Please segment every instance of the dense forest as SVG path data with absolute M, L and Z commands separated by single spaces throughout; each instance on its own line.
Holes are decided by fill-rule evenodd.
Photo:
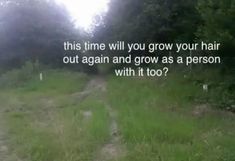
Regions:
M 179 1 L 171 0 L 163 1 L 159 0 L 155 1 L 151 0 L 132 0 L 122 1 L 112 0 L 109 5 L 109 10 L 107 14 L 95 18 L 94 21 L 95 26 L 91 35 L 85 32 L 80 28 L 75 28 L 69 14 L 64 7 L 57 4 L 53 1 L 23 0 L 25 1 L 9 0 L 1 0 L 1 24 L 0 28 L 1 40 L 1 65 L 7 68 L 22 65 L 25 61 L 30 60 L 34 61 L 38 59 L 42 63 L 54 65 L 60 65 L 63 54 L 63 42 L 67 40 L 79 41 L 90 40 L 97 42 L 110 42 L 119 40 L 123 40 L 129 42 L 196 42 L 201 40 L 212 42 L 216 41 L 222 44 L 221 49 L 218 54 L 224 58 L 224 66 L 233 65 L 233 59 L 235 27 L 234 20 L 235 12 L 233 0 L 215 1 L 217 0 Z

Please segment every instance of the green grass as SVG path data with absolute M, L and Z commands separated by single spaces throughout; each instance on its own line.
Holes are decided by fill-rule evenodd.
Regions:
M 205 94 L 201 90 L 201 86 L 196 85 L 179 75 L 171 75 L 166 79 L 147 79 L 135 78 L 131 79 L 125 78 L 116 78 L 110 77 L 108 87 L 110 104 L 118 111 L 118 120 L 123 138 L 123 144 L 126 144 L 128 148 L 127 156 L 121 160 L 128 161 L 178 161 L 231 161 L 235 160 L 235 143 L 234 139 L 235 135 L 234 116 L 231 116 L 227 113 L 214 110 L 207 110 L 209 112 L 200 114 L 196 116 L 193 113 L 196 105 L 194 99 Z
M 83 90 L 90 78 L 84 74 L 63 70 L 45 70 L 43 82 L 38 80 L 38 74 L 33 74 L 29 76 L 18 79 L 21 76 L 18 71 L 10 72 L 4 75 L 4 81 L 0 80 L 0 86 L 6 86 L 0 93 L 0 105 L 1 111 L 4 111 L 4 117 L 8 131 L 9 143 L 10 151 L 24 160 L 35 161 L 91 161 L 95 159 L 102 146 L 110 140 L 109 130 L 110 124 L 110 117 L 105 105 L 110 104 L 113 109 L 117 112 L 117 121 L 121 136 L 121 140 L 126 156 L 119 158 L 119 161 L 235 161 L 235 121 L 234 114 L 207 107 L 201 111 L 197 107 L 204 101 L 197 101 L 195 100 L 207 98 L 209 93 L 203 92 L 200 85 L 179 74 L 170 74 L 167 79 L 127 78 L 119 78 L 110 76 L 107 80 L 107 91 L 106 95 L 102 94 L 99 90 L 91 89 L 94 91 L 85 97 L 79 97 L 79 93 Z
M 97 150 L 100 146 L 104 144 L 108 138 L 108 114 L 98 96 L 92 94 L 88 97 L 81 100 L 77 95 L 73 95 L 73 93 L 81 92 L 88 81 L 88 77 L 75 72 L 61 71 L 46 71 L 44 81 L 41 82 L 34 78 L 15 88 L 6 89 L 0 93 L 1 105 L 5 112 L 4 114 L 7 121 L 8 133 L 10 140 L 10 148 L 12 153 L 16 153 L 20 158 L 32 161 L 46 161 L 50 160 L 55 161 L 80 161 L 93 160 Z M 82 111 L 90 111 L 93 115 L 86 119 Z
M 20 89 L 23 91 L 30 92 L 37 92 L 52 93 L 52 92 L 56 93 L 60 93 L 65 94 L 80 91 L 83 86 L 84 86 L 84 82 L 87 79 L 85 75 L 83 74 L 66 71 L 56 70 L 51 70 L 43 72 L 43 81 L 40 81 L 39 79 L 39 75 L 35 75 L 32 80 L 27 82 L 22 85 Z

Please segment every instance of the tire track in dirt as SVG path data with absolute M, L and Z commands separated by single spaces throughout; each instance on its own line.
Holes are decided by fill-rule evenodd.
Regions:
M 3 124 L 2 115 L 3 117 L 2 112 L 0 112 L 0 119 L 1 117 L 0 126 L 0 160 L 3 161 L 7 161 L 8 155 L 8 147 L 6 145 L 6 138 L 5 129 Z
M 102 95 L 102 100 L 101 100 L 104 104 L 106 109 L 108 112 L 110 120 L 109 131 L 109 138 L 108 142 L 101 146 L 97 153 L 96 154 L 94 161 L 107 161 L 116 160 L 119 158 L 123 157 L 125 154 L 125 149 L 124 145 L 121 144 L 121 136 L 118 128 L 117 117 L 117 112 L 108 104 L 107 99 L 107 87 L 106 82 L 103 77 L 99 77 L 95 78 L 89 82 L 87 87 L 86 88 L 87 91 L 91 91 L 93 92 L 97 91 L 101 93 L 99 94 Z
M 121 142 L 121 136 L 118 128 L 117 117 L 117 112 L 108 104 L 107 97 L 107 84 L 104 78 L 99 76 L 92 78 L 87 84 L 82 91 L 82 92 L 73 93 L 71 96 L 75 98 L 76 101 L 81 101 L 88 97 L 93 95 L 94 94 L 96 95 L 95 96 L 99 97 L 102 102 L 105 106 L 105 108 L 108 113 L 110 122 L 109 129 L 109 138 L 108 140 L 105 144 L 100 146 L 100 147 L 97 151 L 94 158 L 94 161 L 110 161 L 117 160 L 122 157 L 125 156 L 125 147 Z M 93 115 L 92 111 L 88 110 L 81 111 L 81 115 L 82 114 L 85 121 L 90 119 Z
M 117 160 L 122 157 L 125 156 L 125 149 L 124 145 L 121 144 L 121 136 L 119 131 L 118 126 L 116 119 L 117 114 L 112 108 L 110 105 L 106 104 L 106 108 L 109 114 L 111 123 L 110 122 L 109 132 L 110 138 L 108 142 L 104 145 L 101 148 L 98 154 L 97 155 L 97 159 L 96 157 L 95 161 L 108 161 Z
M 3 115 L 4 117 L 4 112 L 1 108 L 0 113 L 0 161 L 21 161 L 16 155 L 11 152 L 10 151 L 8 145 L 7 131 L 6 130 L 4 118 Z
M 125 154 L 125 147 L 121 142 L 121 136 L 118 127 L 117 118 L 117 114 L 115 110 L 108 104 L 106 94 L 107 96 L 106 81 L 101 77 L 94 77 L 93 79 L 89 81 L 85 87 L 82 92 L 75 93 L 71 95 L 73 97 L 77 99 L 75 100 L 82 100 L 91 95 L 98 92 L 98 95 L 101 96 L 101 100 L 105 106 L 106 109 L 108 113 L 110 121 L 109 130 L 109 138 L 107 142 L 98 149 L 95 155 L 94 160 L 95 161 L 107 161 L 116 160 L 124 156 Z M 14 153 L 9 151 L 7 140 L 8 142 L 7 136 L 7 132 L 5 128 L 4 118 L 3 117 L 5 113 L 3 110 L 0 110 L 0 161 L 21 161 Z M 82 111 L 84 118 L 89 119 L 93 115 L 91 111 Z

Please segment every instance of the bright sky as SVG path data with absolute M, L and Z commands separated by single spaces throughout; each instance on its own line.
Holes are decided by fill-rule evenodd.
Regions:
M 55 0 L 60 4 L 66 5 L 65 6 L 71 15 L 75 22 L 77 27 L 81 27 L 86 30 L 92 29 L 91 28 L 93 24 L 93 20 L 97 14 L 98 15 L 105 13 L 106 11 L 107 13 L 109 0 Z

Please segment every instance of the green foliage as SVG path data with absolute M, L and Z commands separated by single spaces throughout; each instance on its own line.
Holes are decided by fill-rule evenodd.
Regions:
M 183 77 L 184 75 L 174 74 L 165 79 L 153 79 L 153 80 L 137 78 L 130 79 L 124 78 L 119 79 L 110 77 L 108 87 L 109 95 L 109 99 L 112 105 L 118 111 L 118 120 L 120 127 L 120 132 L 123 136 L 123 141 L 127 146 L 127 156 L 120 160 L 125 161 L 140 161 L 145 160 L 150 161 L 155 160 L 160 161 L 164 160 L 171 161 L 189 160 L 194 161 L 216 161 L 225 160 L 227 161 L 234 160 L 234 156 L 233 152 L 235 143 L 232 138 L 234 135 L 234 115 L 224 114 L 207 106 L 202 112 L 197 106 L 192 98 L 196 98 L 203 93 L 201 86 Z
M 235 4 L 233 0 L 225 0 L 221 1 L 217 0 L 199 0 L 198 3 L 198 9 L 204 22 L 204 25 L 199 28 L 199 36 L 206 40 L 213 41 L 225 42 L 234 41 L 235 29 L 235 24 L 233 20 L 234 20 L 235 16 Z
M 198 3 L 197 7 L 200 14 L 202 18 L 203 22 L 198 28 L 197 36 L 204 41 L 212 41 L 210 42 L 216 41 L 221 43 L 221 45 L 220 50 L 218 54 L 223 58 L 224 64 L 223 62 L 223 67 L 228 71 L 233 71 L 233 76 L 234 74 L 235 68 L 234 64 L 235 60 L 234 58 L 235 42 L 235 21 L 234 23 L 235 15 L 235 4 L 234 0 L 221 0 L 223 1 L 215 0 L 199 0 Z M 224 74 L 226 73 L 221 73 Z
M 8 69 L 18 67 L 25 63 L 26 60 L 34 61 L 39 60 L 43 64 L 54 66 L 60 66 L 62 65 L 61 61 L 64 53 L 63 48 L 63 42 L 70 40 L 83 40 L 87 38 L 83 33 L 83 37 L 78 30 L 74 28 L 74 25 L 70 18 L 70 16 L 66 10 L 63 6 L 59 6 L 54 0 L 24 0 L 20 1 L 16 0 L 9 0 L 0 5 L 1 12 L 0 19 L 0 35 L 3 39 L 0 43 L 0 49 L 5 52 L 0 53 L 1 60 L 0 58 L 1 67 Z
M 234 97 L 235 93 L 235 83 L 234 85 L 235 80 L 234 76 L 229 74 L 227 75 L 223 75 L 219 69 L 208 68 L 208 69 L 202 71 L 202 70 L 197 69 L 192 72 L 187 79 L 197 85 L 201 87 L 202 87 L 203 84 L 207 84 L 209 89 L 208 92 L 205 92 L 200 95 L 197 96 L 197 101 L 199 102 L 206 103 L 210 103 L 211 105 L 224 110 L 234 111 L 235 109 L 234 104 L 235 106 L 235 101 Z
M 23 84 L 27 81 L 29 80 L 35 75 L 34 70 L 34 65 L 33 63 L 28 61 L 28 62 L 25 63 L 25 65 L 23 65 L 21 69 L 14 69 L 5 73 L 0 76 L 0 84 L 1 88 L 8 87 L 16 87 Z
M 5 109 L 4 119 L 6 118 L 9 131 L 11 150 L 14 150 L 20 158 L 38 161 L 56 160 L 61 161 L 67 160 L 72 161 L 94 160 L 95 154 L 100 148 L 109 138 L 108 131 L 110 119 L 106 107 L 105 109 L 106 100 L 117 113 L 118 132 L 121 136 L 121 142 L 126 146 L 125 151 L 125 157 L 119 159 L 120 161 L 165 160 L 176 161 L 180 160 L 205 161 L 219 161 L 222 159 L 229 161 L 234 159 L 234 116 L 213 109 L 208 106 L 204 109 L 197 108 L 198 104 L 206 104 L 206 102 L 195 102 L 198 98 L 216 99 L 220 99 L 212 95 L 214 91 L 219 91 L 209 82 L 218 82 L 222 81 L 216 71 L 199 72 L 185 77 L 181 74 L 177 73 L 171 73 L 167 79 L 126 78 L 108 77 L 107 98 L 103 98 L 99 91 L 94 89 L 88 97 L 79 97 L 79 93 L 83 88 L 87 79 L 85 75 L 63 70 L 51 70 L 46 72 L 45 81 L 38 82 L 33 79 L 28 80 L 25 85 L 20 88 L 13 88 L 0 92 L 1 107 Z M 209 92 L 207 93 L 202 91 L 202 83 L 209 83 Z M 90 114 L 85 117 L 85 112 Z
M 0 84 L 1 88 L 6 90 L 13 89 L 17 89 L 21 92 L 28 92 L 39 93 L 37 92 L 44 93 L 71 93 L 75 91 L 79 90 L 83 87 L 83 83 L 87 81 L 88 79 L 87 75 L 82 73 L 79 73 L 67 70 L 49 70 L 45 67 L 41 67 L 38 63 L 26 62 L 24 66 L 23 65 L 21 69 L 14 69 L 5 73 L 0 76 Z M 40 81 L 40 73 L 42 73 L 43 79 L 44 80 Z M 69 78 L 71 79 L 66 79 Z
M 79 73 L 66 70 L 44 70 L 43 72 L 42 70 L 43 79 L 41 82 L 39 79 L 39 73 L 38 73 L 29 81 L 23 86 L 21 86 L 20 90 L 24 91 L 33 92 L 37 92 L 54 93 L 52 92 L 59 93 L 71 93 L 81 89 L 83 87 L 83 83 L 87 81 L 88 78 L 87 78 L 86 74 Z M 70 78 L 69 80 L 66 78 Z
M 184 1 L 180 1 L 170 0 L 166 1 L 158 0 L 160 1 L 147 0 L 143 1 L 129 0 L 121 1 L 113 0 L 110 5 L 110 10 L 105 18 L 105 24 L 104 28 L 97 29 L 94 39 L 111 41 L 116 40 L 122 40 L 136 42 L 171 41 L 194 41 L 194 34 L 197 29 L 197 25 L 200 19 L 195 7 L 195 1 L 190 0 Z

